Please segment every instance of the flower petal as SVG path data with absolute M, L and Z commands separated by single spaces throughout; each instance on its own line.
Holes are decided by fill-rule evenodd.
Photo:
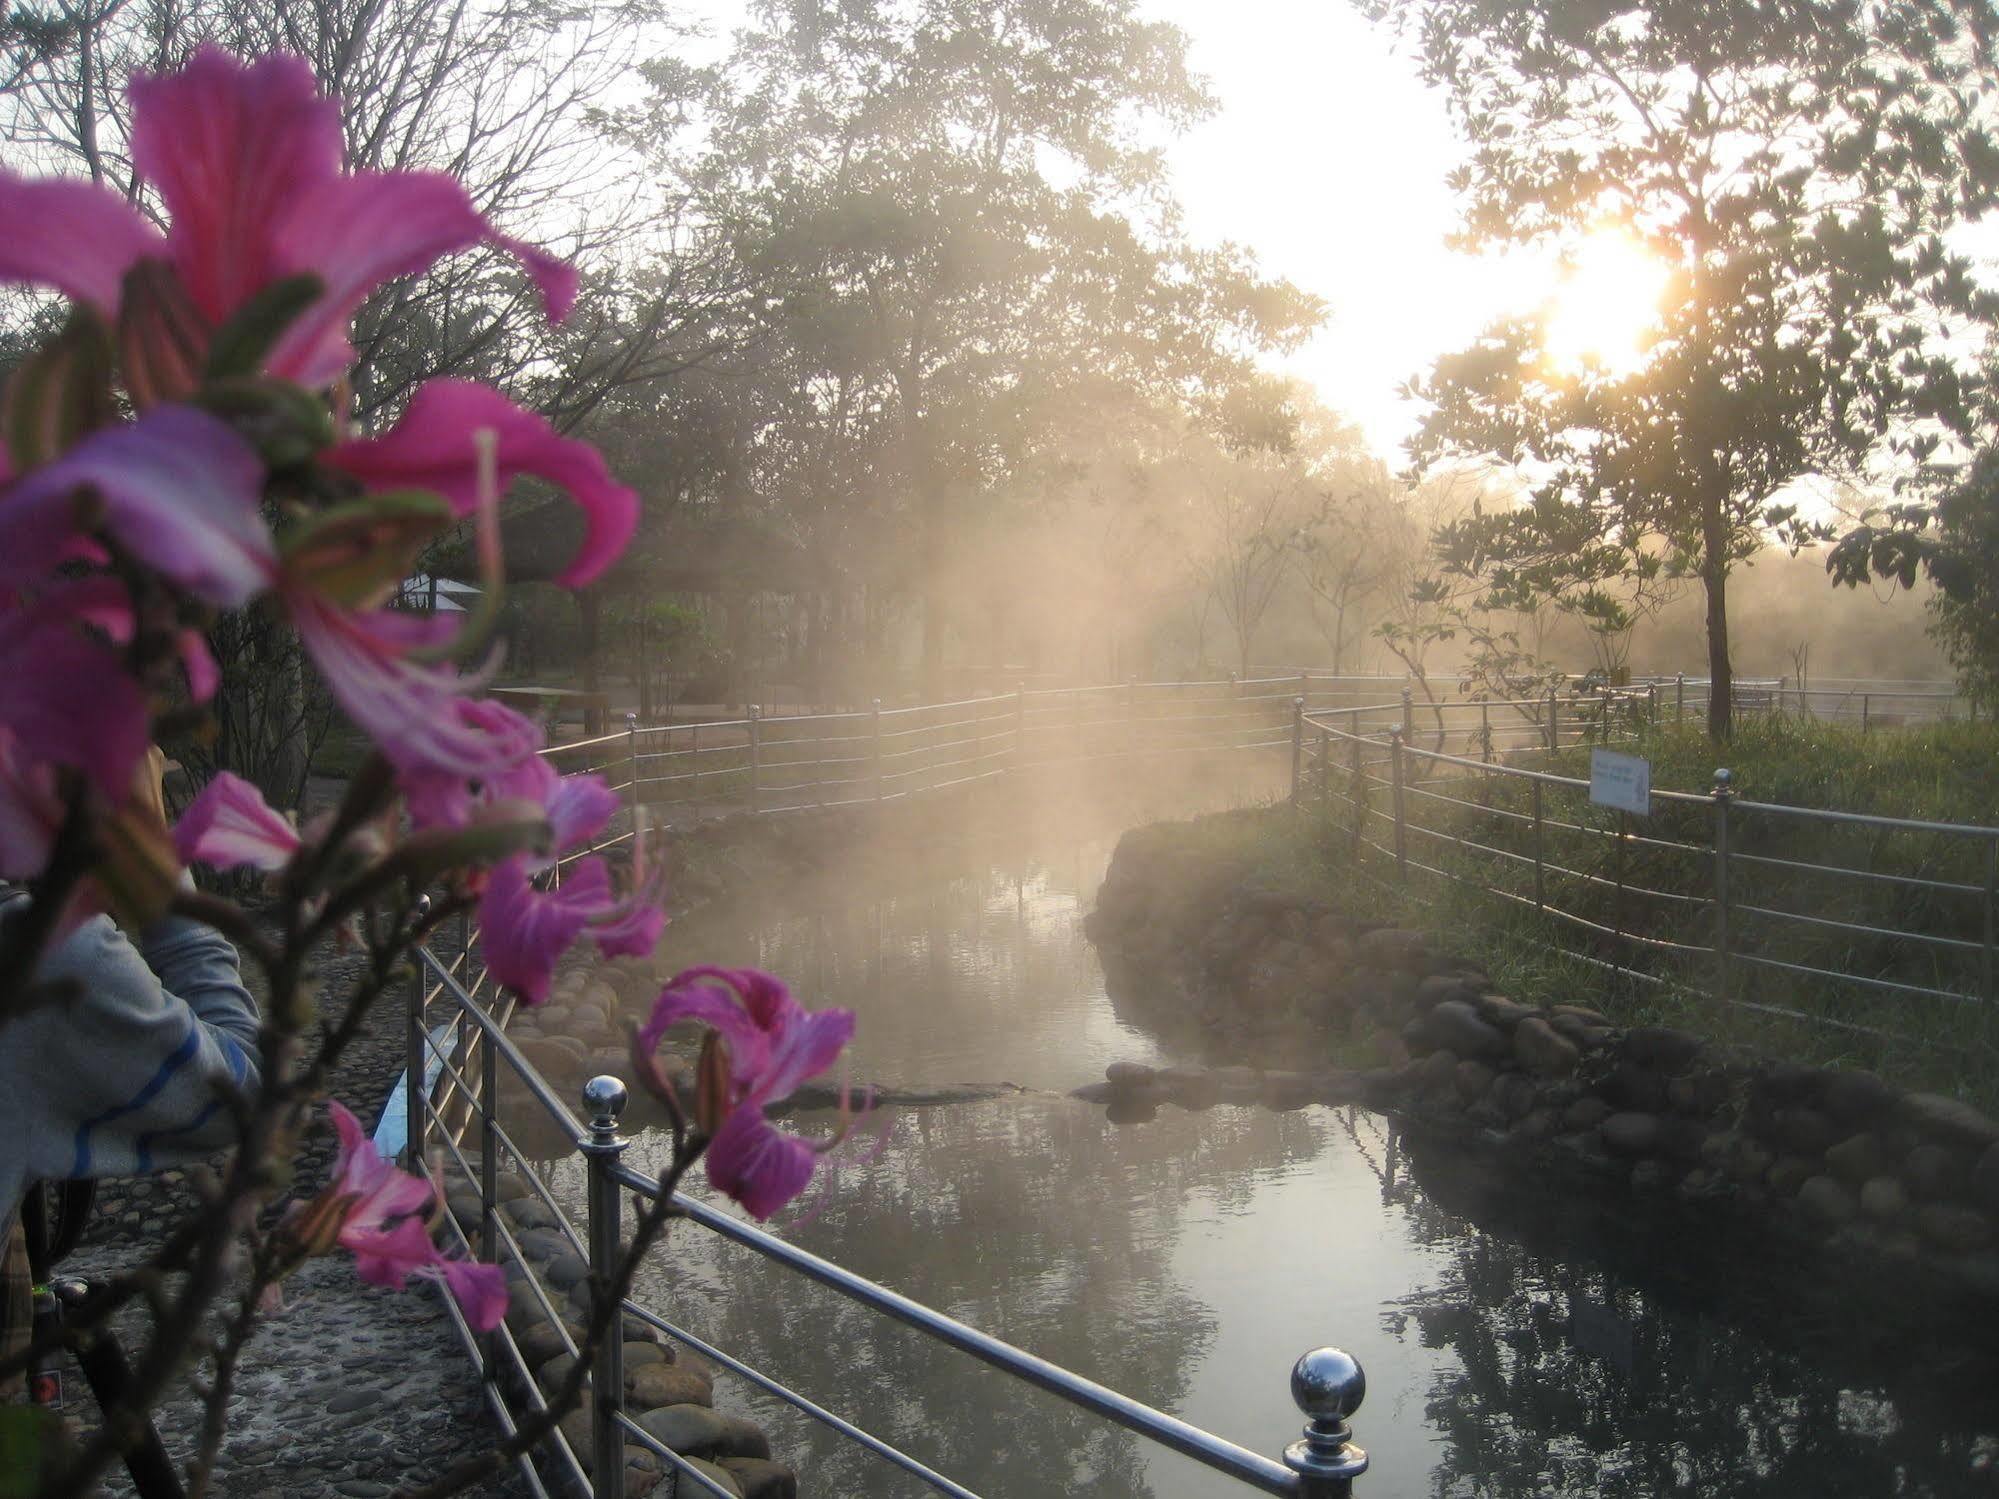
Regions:
M 737 1070 L 759 1068 L 768 1050 L 767 1038 L 736 1001 L 731 990 L 709 981 L 720 977 L 726 984 L 727 969 L 692 969 L 675 976 L 660 992 L 645 1023 L 637 1031 L 637 1044 L 648 1053 L 656 1049 L 669 1026 L 689 1020 L 719 1031 L 730 1043 L 732 1062 Z
M 424 1222 L 420 1218 L 406 1216 L 391 1229 L 358 1226 L 351 1221 L 339 1234 L 338 1242 L 354 1254 L 357 1274 L 366 1282 L 396 1289 L 404 1287 L 410 1274 L 422 1270 L 436 1261 L 437 1252 Z
M 284 817 L 269 807 L 257 787 L 230 772 L 219 772 L 188 807 L 173 828 L 175 852 L 183 864 L 202 862 L 222 870 L 246 866 L 272 872 L 287 865 L 300 846 L 300 836 Z
M 715 1188 L 740 1203 L 753 1217 L 764 1220 L 798 1196 L 809 1182 L 817 1157 L 808 1144 L 773 1127 L 753 1105 L 733 1109 L 711 1141 L 706 1156 L 708 1178 Z
M 509 1300 L 506 1278 L 500 1266 L 440 1256 L 424 1273 L 440 1278 L 459 1305 L 469 1324 L 477 1331 L 488 1332 L 500 1325 L 508 1308 Z
M 275 233 L 275 258 L 284 274 L 317 273 L 327 287 L 324 296 L 280 338 L 267 365 L 270 371 L 311 387 L 331 382 L 354 361 L 346 339 L 347 323 L 371 291 L 388 281 L 422 271 L 443 256 L 488 243 L 515 257 L 536 285 L 551 321 L 560 321 L 575 298 L 577 273 L 564 263 L 521 242 L 497 234 L 455 177 L 431 172 L 358 173 L 328 180 L 309 198 L 293 203 Z
M 325 456 L 328 464 L 352 474 L 373 489 L 420 488 L 441 494 L 460 517 L 474 512 L 478 502 L 477 457 L 471 434 L 484 427 L 497 434 L 499 482 L 503 489 L 521 473 L 543 478 L 565 489 L 583 511 L 586 536 L 556 582 L 577 588 L 597 578 L 623 551 L 637 525 L 639 498 L 611 478 L 600 454 L 588 444 L 559 436 L 542 417 L 518 408 L 495 391 L 472 382 L 437 378 L 419 388 L 401 419 L 383 436 L 340 443 Z
M 80 633 L 59 592 L 31 608 L 0 611 L 0 709 L 0 724 L 17 735 L 20 752 L 32 760 L 76 767 L 84 771 L 109 798 L 122 799 L 150 738 L 146 699 L 115 653 Z
M 516 856 L 492 869 L 478 915 L 488 972 L 497 983 L 514 989 L 531 1006 L 546 1001 L 555 965 L 582 932 L 593 912 L 610 901 L 609 875 L 600 858 L 579 859 L 560 890 L 538 891 L 530 881 L 525 860 Z
M 399 771 L 414 776 L 433 769 L 464 780 L 499 774 L 520 763 L 539 746 L 539 736 L 520 715 L 497 716 L 463 694 L 473 685 L 449 667 L 412 662 L 400 645 L 400 624 L 393 610 L 345 611 L 307 590 L 288 586 L 284 591 L 291 617 L 334 697 Z
M 132 153 L 139 174 L 157 187 L 172 217 L 171 256 L 182 283 L 199 308 L 218 325 L 268 283 L 298 268 L 279 260 L 275 233 L 295 207 L 317 200 L 339 177 L 343 149 L 338 102 L 320 94 L 310 66 L 300 57 L 277 53 L 246 64 L 218 47 L 202 46 L 182 70 L 172 75 L 136 75 L 128 88 L 133 110 Z
M 264 469 L 255 451 L 225 423 L 189 406 L 157 406 L 132 424 L 100 430 L 59 458 L 15 481 L 0 500 L 10 542 L 0 558 L 0 581 L 31 586 L 72 549 L 78 497 L 89 496 L 103 508 L 103 527 L 131 552 L 196 597 L 222 608 L 240 607 L 268 587 L 275 573 L 276 549 L 261 512 Z
M 166 240 L 139 211 L 113 191 L 81 180 L 27 178 L 0 170 L 0 222 L 8 226 L 0 238 L 0 281 L 52 287 L 75 301 L 90 303 L 109 320 L 117 312 L 124 274 L 143 257 L 165 254 Z
M 847 1009 L 829 1008 L 800 1014 L 776 1037 L 765 1072 L 753 1082 L 753 1096 L 766 1104 L 787 1098 L 802 1082 L 829 1069 L 853 1037 L 856 1024 L 854 1013 Z

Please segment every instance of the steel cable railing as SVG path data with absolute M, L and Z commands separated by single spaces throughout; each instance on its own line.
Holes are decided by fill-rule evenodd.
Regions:
M 1340 828 L 1357 868 L 1380 884 L 1407 893 L 1411 872 L 1482 893 L 1600 941 L 1596 953 L 1560 950 L 1644 982 L 1687 981 L 1731 1006 L 1868 1035 L 1931 1042 L 1890 1015 L 1882 1025 L 1831 1014 L 1828 996 L 1934 1001 L 1992 1009 L 1999 978 L 1999 828 L 1808 808 L 1740 799 L 1722 768 L 1709 795 L 1655 790 L 1650 797 L 1667 824 L 1656 835 L 1635 831 L 1631 814 L 1591 807 L 1588 780 L 1502 763 L 1484 730 L 1496 705 L 1435 704 L 1438 738 L 1476 713 L 1479 756 L 1449 754 L 1411 741 L 1417 713 L 1404 693 L 1402 701 L 1316 711 L 1294 704 L 1292 796 Z M 1660 695 L 1654 688 L 1555 700 L 1541 726 L 1541 749 L 1614 741 L 1647 720 Z M 1820 848 L 1844 834 L 1872 840 L 1851 863 L 1775 855 L 1783 827 L 1807 831 Z M 1742 993 L 1742 974 L 1753 969 L 1808 987 L 1817 1009 Z M 1362 866 L 1371 856 L 1394 868 L 1391 881 Z M 1904 868 L 1861 867 L 1888 858 L 1891 844 Z

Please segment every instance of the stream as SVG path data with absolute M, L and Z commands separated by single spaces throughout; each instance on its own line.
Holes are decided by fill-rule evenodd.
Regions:
M 974 1102 L 877 1110 L 877 1139 L 851 1141 L 777 1227 L 803 1248 L 1273 1458 L 1300 1430 L 1287 1374 L 1307 1348 L 1335 1342 L 1361 1360 L 1370 1388 L 1353 1426 L 1373 1465 L 1356 1490 L 1365 1499 L 1426 1495 L 1949 1495 L 1999 1493 L 1999 1396 L 1970 1351 L 1994 1329 L 1969 1329 L 1963 1339 L 1857 1312 L 1843 1287 L 1799 1300 L 1792 1268 L 1718 1234 L 1685 1232 L 1675 1204 L 1535 1202 L 1446 1146 L 1403 1139 L 1365 1109 L 1216 1107 L 1124 1126 L 1065 1094 L 1115 1061 L 1188 1062 L 1118 1013 L 1081 925 L 1121 830 L 1149 820 L 1228 804 L 1243 792 L 1134 786 L 1026 803 L 1004 794 L 916 847 L 857 848 L 850 866 L 698 913 L 668 931 L 676 960 L 757 965 L 783 976 L 808 1005 L 848 1005 L 860 1016 L 851 1075 L 890 1086 L 1007 1081 L 1028 1091 Z M 1239 1491 L 1205 1469 L 1015 1382 L 713 1236 L 683 1226 L 638 1293 L 673 1319 L 985 1495 L 1187 1499 Z M 750 1387 L 724 1377 L 721 1400 L 761 1422 L 809 1496 L 899 1496 L 929 1489 Z M 664 1141 L 642 1133 L 628 1159 L 656 1169 Z M 580 1200 L 573 1161 L 558 1172 Z

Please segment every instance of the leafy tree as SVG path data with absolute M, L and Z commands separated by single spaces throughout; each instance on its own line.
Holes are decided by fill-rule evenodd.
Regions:
M 1889 507 L 1885 513 L 1850 531 L 1833 551 L 1826 564 L 1835 581 L 1855 587 L 1873 575 L 1909 587 L 1925 572 L 1937 587 L 1931 598 L 1932 632 L 1957 671 L 1961 688 L 1979 703 L 1999 705 L 1999 449 L 1989 447 L 1930 504 L 1912 502 Z
M 1259 281 L 1238 254 L 1188 246 L 1165 194 L 1153 134 L 1198 118 L 1211 104 L 1186 70 L 1184 37 L 1171 26 L 1139 20 L 1133 0 L 902 0 L 864 7 L 824 0 L 764 0 L 709 106 L 710 153 L 693 178 L 702 213 L 726 229 L 763 287 L 768 322 L 801 391 L 879 438 L 900 526 L 910 535 L 907 585 L 922 596 L 924 676 L 938 687 L 962 543 L 977 517 L 1028 468 L 1051 430 L 1048 413 L 1115 384 L 1199 399 L 1245 367 L 1256 350 L 1285 342 L 1316 320 L 1317 305 L 1288 286 Z
M 1473 153 L 1451 180 L 1466 202 L 1462 241 L 1477 247 L 1542 244 L 1573 251 L 1586 235 L 1613 227 L 1641 242 L 1671 273 L 1640 366 L 1622 371 L 1598 359 L 1566 368 L 1548 354 L 1550 309 L 1495 325 L 1473 347 L 1441 359 L 1415 392 L 1432 403 L 1413 451 L 1421 461 L 1479 454 L 1519 467 L 1532 492 L 1524 506 L 1474 516 L 1439 538 L 1446 567 L 1486 584 L 1492 602 L 1519 608 L 1550 597 L 1607 618 L 1616 602 L 1610 583 L 1691 576 L 1705 589 L 1712 734 L 1725 735 L 1731 714 L 1727 579 L 1777 525 L 1797 544 L 1816 534 L 1784 499 L 1796 480 L 1930 460 L 1941 442 L 1972 431 L 1978 390 L 1964 357 L 1999 308 L 1942 237 L 1950 225 L 1986 211 L 1999 191 L 1999 150 L 1984 123 L 1997 20 L 1988 7 L 1937 0 L 1845 0 L 1799 5 L 1473 0 L 1361 0 L 1362 9 L 1416 42 L 1425 79 L 1444 88 Z

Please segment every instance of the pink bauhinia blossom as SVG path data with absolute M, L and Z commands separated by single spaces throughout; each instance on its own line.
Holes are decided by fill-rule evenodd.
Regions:
M 503 1319 L 508 1300 L 504 1277 L 498 1266 L 473 1263 L 443 1255 L 432 1242 L 423 1216 L 436 1201 L 436 1189 L 429 1180 L 399 1170 L 383 1159 L 355 1116 L 337 1101 L 326 1104 L 340 1141 L 333 1179 L 321 1194 L 289 1217 L 286 1232 L 305 1254 L 323 1253 L 338 1245 L 354 1254 L 357 1273 L 368 1282 L 400 1290 L 412 1276 L 441 1281 L 458 1302 L 471 1326 L 488 1332 Z
M 173 827 L 174 852 L 183 864 L 203 862 L 221 870 L 248 866 L 269 872 L 284 868 L 302 845 L 299 834 L 285 818 L 267 804 L 259 788 L 230 772 L 219 772 L 186 809 Z
M 763 1117 L 764 1108 L 789 1096 L 804 1081 L 829 1069 L 854 1034 L 855 1017 L 849 1009 L 805 1010 L 779 979 L 758 970 L 699 967 L 677 974 L 661 991 L 645 1024 L 633 1033 L 633 1056 L 641 1081 L 656 1093 L 671 1086 L 659 1073 L 654 1056 L 667 1028 L 680 1021 L 696 1021 L 713 1031 L 705 1057 L 726 1060 L 725 1097 L 704 1102 L 717 1116 L 699 1121 L 713 1132 L 706 1158 L 709 1181 L 761 1220 L 793 1200 L 808 1184 L 818 1152 L 811 1143 L 777 1130 Z
M 481 507 L 480 475 L 473 433 L 494 433 L 498 488 L 502 491 L 521 473 L 541 478 L 566 490 L 584 514 L 585 535 L 577 551 L 555 582 L 578 588 L 596 579 L 623 551 L 636 525 L 640 506 L 635 492 L 613 481 L 600 454 L 591 445 L 559 436 L 543 417 L 519 408 L 492 389 L 469 381 L 439 378 L 419 387 L 400 420 L 380 436 L 348 440 L 326 452 L 325 463 L 352 475 L 374 490 L 416 488 L 441 494 L 461 518 Z
M 276 546 L 262 513 L 264 467 L 254 449 L 228 425 L 194 407 L 166 405 L 150 409 L 135 423 L 99 429 L 59 457 L 32 470 L 0 490 L 0 523 L 8 542 L 0 551 L 0 586 L 35 587 L 62 561 L 102 555 L 86 533 L 100 529 L 124 551 L 193 597 L 221 608 L 238 608 L 270 587 L 277 565 Z
M 657 880 L 646 881 L 625 897 L 616 894 L 606 861 L 594 856 L 577 859 L 565 868 L 561 885 L 546 890 L 535 887 L 528 858 L 514 855 L 491 870 L 479 908 L 481 942 L 488 970 L 496 983 L 512 988 L 531 1006 L 546 1001 L 557 961 L 581 936 L 590 935 L 603 955 L 647 956 L 655 947 L 666 921 Z
M 331 384 L 355 362 L 347 324 L 370 290 L 460 250 L 488 244 L 516 258 L 534 282 L 552 319 L 561 320 L 575 298 L 574 269 L 493 229 L 456 180 L 442 173 L 404 171 L 345 174 L 338 101 L 319 94 L 310 66 L 296 56 L 272 55 L 248 64 L 213 46 L 203 46 L 178 75 L 136 75 L 131 84 L 133 162 L 140 181 L 156 189 L 172 220 L 164 234 L 119 193 L 90 183 L 27 178 L 0 171 L 0 280 L 49 286 L 115 317 L 129 272 L 146 260 L 169 263 L 197 318 L 214 330 L 252 297 L 280 279 L 311 273 L 322 281 L 322 294 L 280 337 L 265 362 L 265 371 L 313 388 Z

